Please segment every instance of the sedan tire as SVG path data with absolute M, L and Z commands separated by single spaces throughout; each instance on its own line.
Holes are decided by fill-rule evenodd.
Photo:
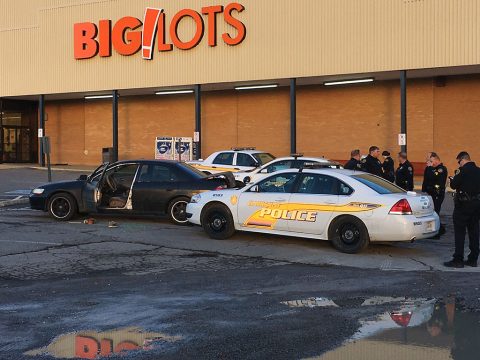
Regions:
M 78 207 L 76 201 L 70 194 L 66 193 L 59 193 L 52 196 L 48 203 L 48 210 L 52 217 L 59 221 L 68 221 L 74 218 L 78 211 Z
M 171 201 L 168 207 L 168 216 L 171 222 L 177 225 L 182 225 L 180 226 L 188 225 L 188 220 L 186 210 L 186 208 L 190 200 L 188 197 L 178 197 Z
M 212 238 L 218 240 L 224 240 L 230 238 L 235 232 L 234 220 L 230 211 L 227 207 L 221 204 L 213 204 L 208 206 L 203 212 L 201 218 L 201 223 L 203 228 L 208 235 Z
M 367 228 L 361 220 L 352 216 L 341 216 L 333 221 L 329 230 L 329 238 L 336 249 L 344 253 L 353 254 L 360 252 L 368 246 L 370 241 Z

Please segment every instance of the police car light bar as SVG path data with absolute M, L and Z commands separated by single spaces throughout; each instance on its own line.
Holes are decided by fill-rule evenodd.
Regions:
M 253 151 L 257 149 L 254 147 L 235 147 L 231 149 L 234 151 Z
M 361 79 L 352 79 L 348 80 L 338 81 L 325 82 L 324 85 L 327 86 L 331 86 L 346 85 L 364 83 L 370 83 L 375 81 L 375 79 L 373 78 L 365 78 Z

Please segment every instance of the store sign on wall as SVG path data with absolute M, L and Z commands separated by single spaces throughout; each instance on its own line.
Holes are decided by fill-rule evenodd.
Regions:
M 246 10 L 244 6 L 238 3 L 231 3 L 225 6 L 219 5 L 203 7 L 200 12 L 190 9 L 184 9 L 175 14 L 170 20 L 163 9 L 153 8 L 146 8 L 143 22 L 137 18 L 129 16 L 121 18 L 112 26 L 112 20 L 100 20 L 98 24 L 87 22 L 74 24 L 74 55 L 76 60 L 88 59 L 96 56 L 105 57 L 111 57 L 113 49 L 118 53 L 125 56 L 134 55 L 141 50 L 143 59 L 148 60 L 153 59 L 155 48 L 160 52 L 167 52 L 175 49 L 190 50 L 200 44 L 207 31 L 208 44 L 211 48 L 217 46 L 219 37 L 217 28 L 219 17 L 223 18 L 223 21 L 233 27 L 235 34 L 227 32 L 220 35 L 222 40 L 226 45 L 235 46 L 241 44 L 246 36 L 246 25 L 234 16 Z M 179 26 L 187 17 L 195 22 L 195 32 L 191 39 L 181 39 L 178 33 Z M 167 40 L 167 30 L 169 35 Z

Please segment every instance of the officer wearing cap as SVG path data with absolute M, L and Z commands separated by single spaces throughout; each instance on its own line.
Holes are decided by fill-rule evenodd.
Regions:
M 390 152 L 386 151 L 383 151 L 382 156 L 384 157 L 384 161 L 382 165 L 382 166 L 384 173 L 384 178 L 388 181 L 392 182 L 393 184 L 395 181 L 395 172 L 394 161 L 391 156 Z
M 462 152 L 457 156 L 457 160 L 460 167 L 456 172 L 455 176 L 450 178 L 450 185 L 452 189 L 456 190 L 455 199 L 455 204 L 453 216 L 453 220 L 455 233 L 455 252 L 451 261 L 444 263 L 445 267 L 463 268 L 465 265 L 473 267 L 477 267 L 478 256 L 480 252 L 479 247 L 480 227 L 479 229 L 480 207 L 480 168 L 471 160 L 470 155 L 466 152 Z M 465 236 L 468 229 L 470 253 L 466 262 L 464 262 L 464 252 Z
M 433 152 L 430 155 L 428 166 L 425 170 L 423 183 L 422 187 L 422 191 L 427 193 L 431 196 L 433 200 L 436 213 L 440 215 L 442 205 L 445 198 L 446 184 L 448 176 L 448 171 L 441 161 L 441 160 L 437 153 Z M 441 223 L 439 235 L 443 235 L 445 232 L 445 227 Z
M 348 170 L 352 170 L 363 171 L 363 168 L 361 160 L 361 155 L 360 150 L 356 149 L 351 151 L 351 159 L 345 164 L 344 168 Z
M 382 164 L 378 158 L 379 158 L 380 154 L 380 149 L 376 146 L 372 146 L 369 150 L 369 154 L 366 158 L 362 160 L 362 164 L 365 171 L 371 174 L 376 175 L 383 178 L 384 174 Z
M 396 172 L 396 176 L 395 174 L 396 179 L 395 183 L 400 187 L 407 191 L 414 191 L 414 169 L 412 165 L 408 160 L 406 152 L 401 152 L 398 154 L 399 166 Z

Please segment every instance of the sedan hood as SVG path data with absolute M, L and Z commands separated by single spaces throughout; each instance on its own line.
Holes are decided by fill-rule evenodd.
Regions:
M 50 183 L 44 184 L 40 186 L 36 187 L 37 188 L 41 188 L 47 190 L 68 189 L 73 189 L 80 188 L 84 185 L 85 181 L 78 180 L 74 180 L 72 181 L 65 181 Z

